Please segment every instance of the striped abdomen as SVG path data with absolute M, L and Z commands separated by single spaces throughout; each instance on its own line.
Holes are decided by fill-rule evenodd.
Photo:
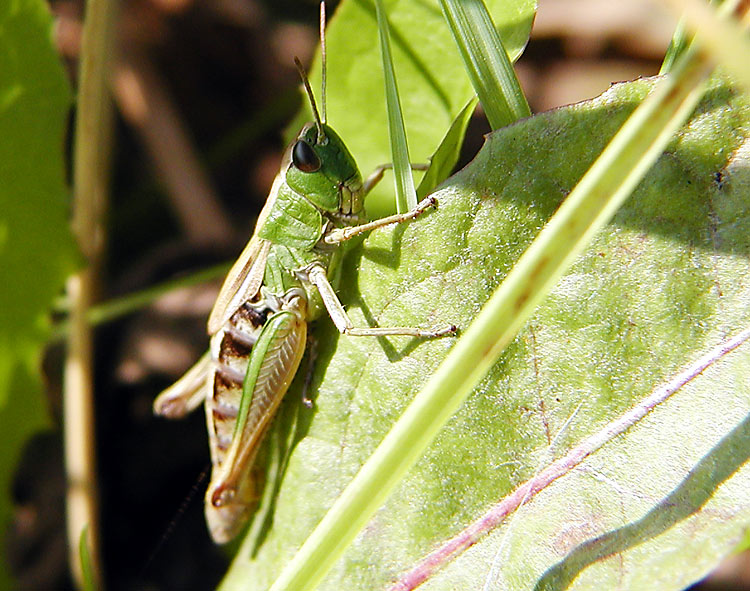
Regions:
M 211 350 L 213 361 L 206 410 L 213 467 L 211 483 L 206 494 L 206 515 L 212 535 L 217 542 L 234 537 L 244 523 L 254 501 L 255 492 L 251 482 L 250 471 L 262 439 L 297 370 L 305 349 L 307 320 L 306 316 L 307 302 L 302 290 L 294 289 L 278 299 L 278 306 L 263 306 L 246 303 L 235 313 L 225 327 L 212 337 Z M 246 382 L 253 395 L 243 402 L 242 397 Z

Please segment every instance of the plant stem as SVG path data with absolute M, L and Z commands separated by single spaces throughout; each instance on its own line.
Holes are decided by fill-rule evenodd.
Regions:
M 102 578 L 99 544 L 98 492 L 96 483 L 93 396 L 93 364 L 92 329 L 87 319 L 88 309 L 93 302 L 104 242 L 104 212 L 108 187 L 110 146 L 112 128 L 111 103 L 108 90 L 115 6 L 111 0 L 90 0 L 87 4 L 82 36 L 74 153 L 72 229 L 88 266 L 69 279 L 67 285 L 70 307 L 70 328 L 64 378 L 64 433 L 67 482 L 67 528 L 70 566 L 78 587 L 83 587 L 81 563 L 78 549 L 81 532 L 88 525 L 92 573 L 95 582 L 99 583 Z

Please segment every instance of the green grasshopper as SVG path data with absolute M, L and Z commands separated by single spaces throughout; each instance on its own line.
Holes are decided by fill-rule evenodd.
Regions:
M 297 371 L 306 347 L 307 324 L 326 311 L 342 334 L 353 336 L 406 335 L 416 337 L 438 337 L 455 333 L 455 326 L 432 331 L 409 327 L 357 328 L 352 323 L 333 289 L 342 252 L 338 245 L 371 229 L 411 220 L 437 203 L 428 196 L 411 211 L 365 223 L 364 197 L 383 176 L 382 166 L 363 182 L 355 160 L 339 136 L 320 118 L 310 85 L 300 63 L 296 60 L 316 120 L 305 125 L 286 152 L 251 239 L 226 277 L 208 321 L 211 349 L 176 383 L 162 393 L 154 402 L 154 413 L 172 418 L 180 418 L 204 401 L 212 464 L 211 479 L 205 497 L 205 516 L 213 540 L 220 545 L 236 537 L 248 518 L 257 497 L 251 473 L 256 453 L 283 397 Z

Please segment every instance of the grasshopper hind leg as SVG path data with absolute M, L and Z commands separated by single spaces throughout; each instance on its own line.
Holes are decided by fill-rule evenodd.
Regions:
M 169 418 L 181 418 L 196 408 L 206 398 L 207 386 L 207 380 L 211 365 L 211 357 L 210 352 L 206 352 L 193 367 L 186 372 L 179 380 L 160 394 L 154 401 L 153 408 L 155 414 Z

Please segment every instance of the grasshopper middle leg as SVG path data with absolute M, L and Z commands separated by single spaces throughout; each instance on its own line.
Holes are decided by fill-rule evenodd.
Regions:
M 320 264 L 313 264 L 306 270 L 309 281 L 315 285 L 330 316 L 338 330 L 343 334 L 351 336 L 385 336 L 398 335 L 428 338 L 441 337 L 456 333 L 456 327 L 453 325 L 436 330 L 427 330 L 414 327 L 355 327 L 343 307 L 328 279 L 326 271 Z

